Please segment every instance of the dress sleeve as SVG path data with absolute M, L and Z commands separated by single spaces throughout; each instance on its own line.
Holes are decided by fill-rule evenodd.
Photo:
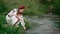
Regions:
M 26 26 L 25 25 L 23 18 L 23 15 L 21 18 L 21 22 L 20 20 L 22 26 Z
M 7 14 L 11 17 L 16 13 L 16 9 L 12 9 L 14 10 L 12 10 Z

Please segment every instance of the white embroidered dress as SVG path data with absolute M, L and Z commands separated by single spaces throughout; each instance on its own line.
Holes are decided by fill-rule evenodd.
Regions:
M 13 25 L 19 20 L 14 16 L 17 14 L 17 9 L 13 9 L 11 12 L 10 11 L 6 17 L 6 20 L 8 24 Z M 18 24 L 21 23 L 22 26 L 25 26 L 24 19 L 23 21 L 23 16 L 21 15 L 18 17 L 21 19 L 16 25 L 18 28 Z

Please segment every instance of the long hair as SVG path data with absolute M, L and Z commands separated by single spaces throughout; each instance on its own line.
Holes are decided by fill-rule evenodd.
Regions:
M 18 14 L 23 14 L 18 12 L 22 9 L 25 9 L 25 6 L 19 6 L 17 13 Z
M 18 9 L 17 12 L 17 14 L 19 14 L 19 10 L 21 9 Z

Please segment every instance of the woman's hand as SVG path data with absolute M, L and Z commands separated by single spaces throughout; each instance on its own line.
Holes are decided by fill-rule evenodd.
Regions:
M 16 17 L 19 21 L 20 19 L 18 15 L 17 14 Z

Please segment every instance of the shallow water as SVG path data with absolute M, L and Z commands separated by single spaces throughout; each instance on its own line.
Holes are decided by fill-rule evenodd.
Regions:
M 31 23 L 35 24 L 35 26 L 31 28 L 26 31 L 25 30 L 25 34 L 60 34 L 60 28 L 59 30 L 58 26 L 55 26 L 58 24 L 54 23 L 59 21 L 53 18 L 54 17 L 50 17 L 44 16 L 44 17 L 32 16 L 26 16 L 23 18 L 27 18 Z M 51 15 L 50 14 L 50 16 L 51 16 Z M 56 17 L 56 16 L 55 15 L 55 17 Z

